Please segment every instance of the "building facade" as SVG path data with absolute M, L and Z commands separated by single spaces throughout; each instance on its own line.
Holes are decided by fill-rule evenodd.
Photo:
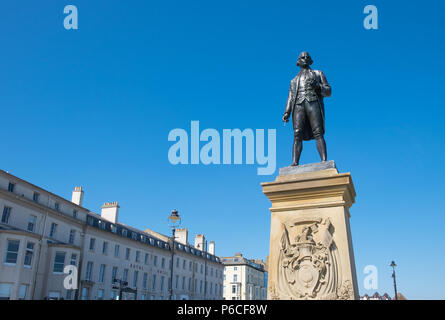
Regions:
M 83 299 L 87 300 L 130 299 L 146 300 L 173 299 L 222 299 L 223 291 L 223 274 L 224 266 L 215 254 L 213 241 L 206 251 L 204 235 L 196 235 L 194 246 L 188 243 L 188 229 L 178 229 L 174 249 L 170 238 L 149 229 L 143 231 L 125 225 L 119 222 L 119 206 L 117 202 L 104 203 L 101 214 L 93 213 L 82 206 L 84 190 L 77 186 L 73 192 L 71 202 L 4 171 L 0 170 L 0 268 L 0 299 Z
M 250 260 L 243 257 L 241 253 L 237 253 L 232 257 L 221 257 L 221 260 L 224 265 L 224 277 L 223 298 L 226 300 L 267 300 L 267 271 L 266 264 L 260 260 Z

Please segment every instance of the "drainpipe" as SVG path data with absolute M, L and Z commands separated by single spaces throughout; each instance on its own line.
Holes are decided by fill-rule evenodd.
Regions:
M 35 269 L 33 284 L 33 289 L 31 299 L 35 301 L 35 295 L 37 280 L 40 263 L 42 247 L 43 247 L 44 237 L 46 233 L 46 223 L 48 214 L 48 210 L 45 210 L 45 214 L 43 222 L 43 230 L 41 235 L 41 239 L 39 241 L 39 249 L 36 261 L 37 263 Z M 49 197 L 48 195 L 46 207 L 49 207 Z

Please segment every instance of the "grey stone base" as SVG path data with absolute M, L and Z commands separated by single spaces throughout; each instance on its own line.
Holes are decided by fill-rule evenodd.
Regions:
M 292 166 L 284 167 L 279 169 L 279 175 L 285 175 L 301 173 L 306 172 L 311 172 L 329 169 L 333 169 L 332 168 L 336 169 L 335 160 L 331 160 L 329 161 L 307 164 L 296 166 Z

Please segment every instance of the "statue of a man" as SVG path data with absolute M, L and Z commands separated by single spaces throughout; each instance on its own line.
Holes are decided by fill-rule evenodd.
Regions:
M 298 166 L 302 148 L 302 141 L 315 139 L 318 152 L 322 161 L 326 161 L 327 157 L 326 144 L 324 138 L 325 129 L 324 122 L 324 107 L 323 98 L 331 96 L 331 88 L 323 72 L 319 70 L 313 70 L 309 67 L 313 62 L 308 52 L 302 52 L 298 58 L 297 64 L 300 68 L 300 71 L 295 78 L 291 81 L 288 98 L 284 114 L 282 120 L 287 123 L 292 113 L 294 135 L 292 166 Z

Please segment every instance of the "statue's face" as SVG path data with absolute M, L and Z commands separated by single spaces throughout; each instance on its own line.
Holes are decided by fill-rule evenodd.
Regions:
M 309 54 L 310 53 L 304 52 L 299 55 L 297 66 L 298 64 L 300 67 L 307 68 L 308 66 L 312 64 L 312 60 Z

